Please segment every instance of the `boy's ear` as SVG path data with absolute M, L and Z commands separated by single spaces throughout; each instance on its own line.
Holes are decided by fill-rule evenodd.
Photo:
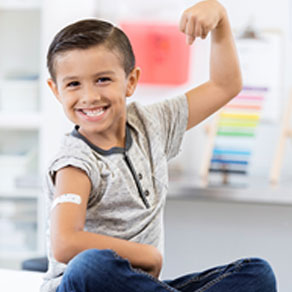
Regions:
M 47 83 L 49 86 L 51 90 L 57 99 L 60 101 L 60 96 L 59 91 L 57 85 L 52 78 L 49 78 L 47 81 Z
M 126 97 L 130 97 L 134 92 L 138 83 L 139 77 L 140 77 L 141 69 L 139 67 L 135 67 L 129 75 L 128 78 L 128 82 L 127 86 Z

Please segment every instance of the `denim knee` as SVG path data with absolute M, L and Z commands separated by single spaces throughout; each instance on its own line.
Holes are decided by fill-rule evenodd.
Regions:
M 114 252 L 110 250 L 89 249 L 82 252 L 77 255 L 70 261 L 66 270 L 66 274 L 70 274 L 70 278 L 88 280 L 93 277 L 97 281 L 97 275 L 101 275 L 104 276 L 108 274 L 112 269 L 113 261 L 115 258 Z
M 275 275 L 272 268 L 269 263 L 265 260 L 260 258 L 253 258 L 249 259 L 250 273 L 252 273 L 254 280 L 257 285 L 263 289 L 259 291 L 273 292 L 277 291 L 276 284 L 276 280 Z

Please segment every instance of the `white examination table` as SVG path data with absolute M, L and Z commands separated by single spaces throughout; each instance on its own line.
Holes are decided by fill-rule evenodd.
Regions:
M 39 289 L 42 282 L 42 280 L 44 273 L 37 272 L 23 271 L 3 269 L 0 269 L 0 291 L 3 292 L 39 292 Z

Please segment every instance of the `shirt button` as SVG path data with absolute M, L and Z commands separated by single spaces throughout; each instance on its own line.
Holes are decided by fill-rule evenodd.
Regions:
M 149 190 L 145 190 L 144 194 L 146 195 L 144 196 L 149 196 L 150 194 Z
M 140 172 L 138 175 L 139 180 L 142 180 L 143 178 L 143 176 Z

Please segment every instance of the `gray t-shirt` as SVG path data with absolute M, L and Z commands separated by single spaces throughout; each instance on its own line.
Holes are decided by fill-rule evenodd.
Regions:
M 127 106 L 127 118 L 126 145 L 124 149 L 116 147 L 106 151 L 93 145 L 78 133 L 77 127 L 71 134 L 65 136 L 60 150 L 49 166 L 45 185 L 48 213 L 49 217 L 55 189 L 54 182 L 54 177 L 57 171 L 69 165 L 82 169 L 88 175 L 92 186 L 87 207 L 85 230 L 91 232 L 155 246 L 163 253 L 164 240 L 163 223 L 163 210 L 168 189 L 168 160 L 172 158 L 178 154 L 187 125 L 188 111 L 186 95 L 151 105 L 143 106 L 135 102 Z M 47 244 L 48 248 L 49 269 L 45 276 L 45 280 L 41 288 L 41 292 L 54 292 L 61 281 L 66 265 L 57 261 L 53 258 L 49 240 L 50 218 L 48 220 Z

